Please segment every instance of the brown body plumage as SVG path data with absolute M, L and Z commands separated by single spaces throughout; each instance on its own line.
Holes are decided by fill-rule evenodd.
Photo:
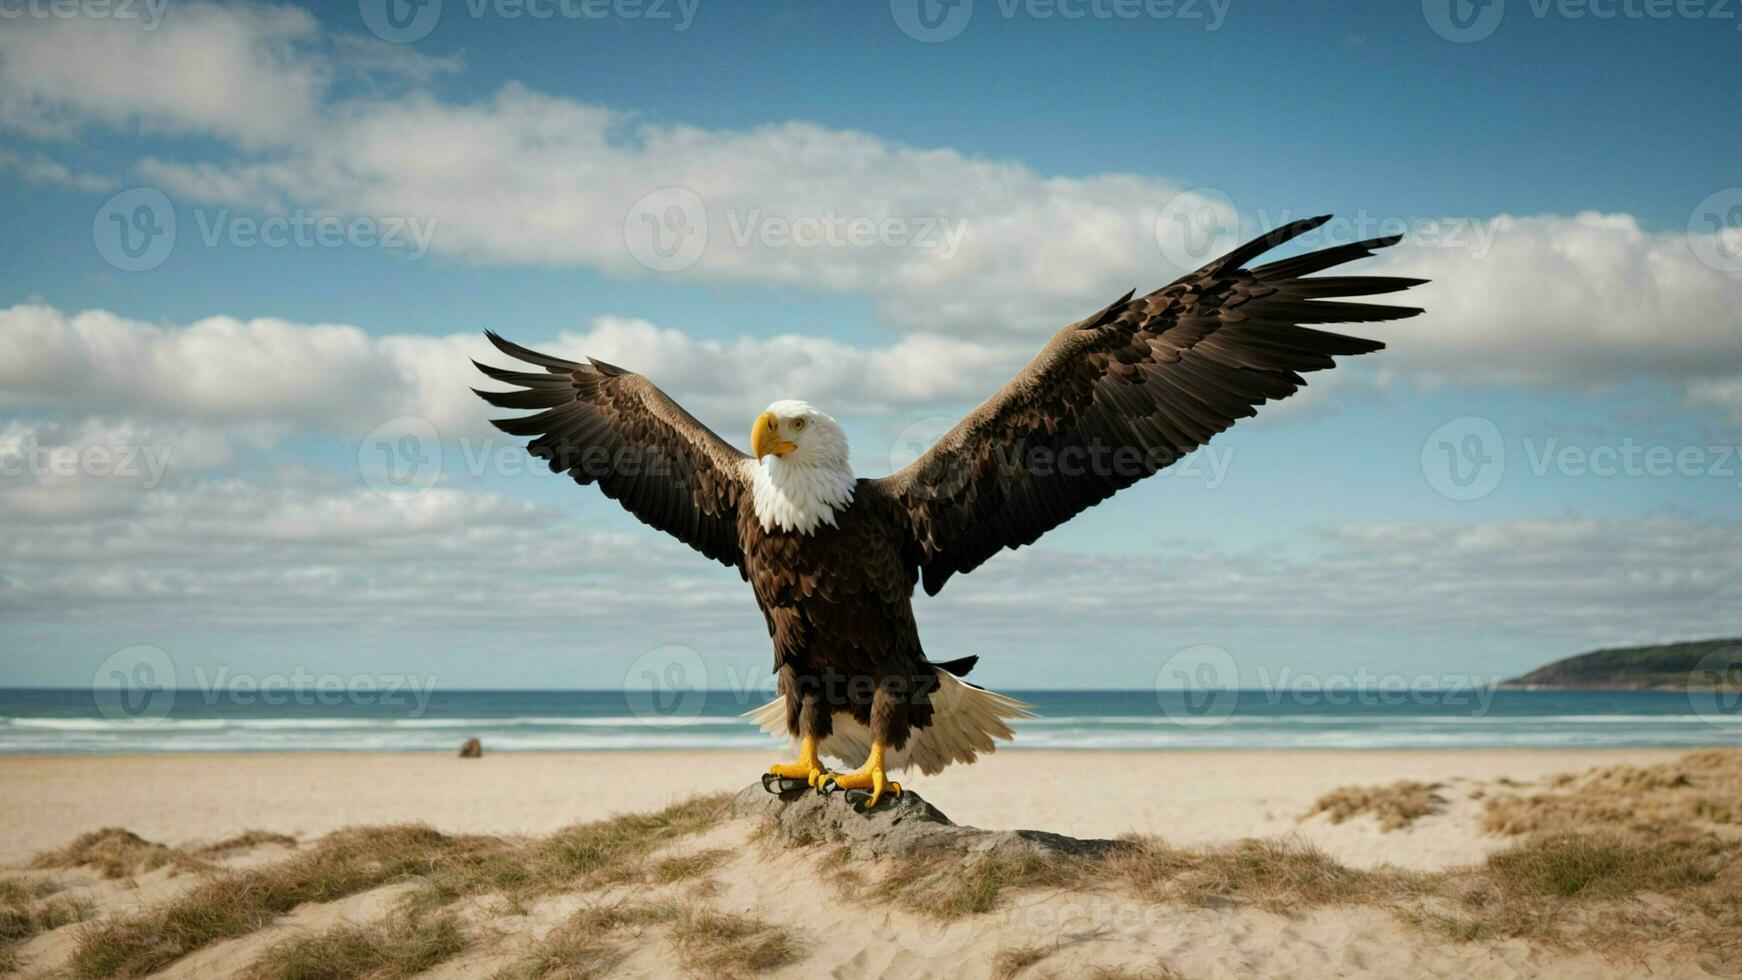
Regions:
M 1251 269 L 1245 263 L 1327 220 L 1319 218 L 1282 227 L 1149 295 L 1124 298 L 1060 331 L 1028 366 L 912 465 L 890 477 L 851 481 L 849 501 L 835 503 L 814 525 L 786 526 L 768 517 L 755 486 L 777 464 L 742 453 L 703 426 L 644 378 L 600 362 L 577 363 L 539 354 L 490 336 L 501 350 L 543 371 L 480 370 L 516 390 L 478 393 L 500 407 L 542 410 L 495 424 L 510 434 L 535 436 L 528 449 L 583 484 L 594 483 L 637 516 L 739 572 L 752 586 L 771 633 L 781 694 L 781 727 L 853 762 L 864 758 L 866 741 L 899 753 L 916 733 L 940 730 L 907 754 L 926 772 L 989 750 L 1021 706 L 952 679 L 972 666 L 972 658 L 938 669 L 922 651 L 910 603 L 916 583 L 933 595 L 955 574 L 972 570 L 1001 550 L 1022 547 L 1079 512 L 1190 453 L 1266 401 L 1287 397 L 1306 383 L 1300 374 L 1333 366 L 1333 356 L 1374 352 L 1384 345 L 1302 325 L 1379 321 L 1415 315 L 1416 308 L 1349 302 L 1347 298 L 1398 291 L 1420 281 L 1385 277 L 1310 277 L 1397 241 L 1381 239 L 1325 249 Z M 806 440 L 785 427 L 762 434 L 788 448 Z M 783 426 L 767 412 L 758 425 Z

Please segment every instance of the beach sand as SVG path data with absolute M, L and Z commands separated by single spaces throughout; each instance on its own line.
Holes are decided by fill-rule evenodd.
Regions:
M 857 905 L 828 883 L 825 848 L 772 850 L 740 819 L 673 846 L 671 854 L 716 848 L 732 856 L 711 873 L 709 905 L 777 924 L 801 936 L 802 957 L 775 970 L 791 976 L 1076 976 L 1106 966 L 1105 976 L 1629 976 L 1646 964 L 1514 940 L 1457 943 L 1429 935 L 1379 907 L 1316 907 L 1298 914 L 1229 906 L 1161 907 L 1106 895 L 1025 895 L 1001 912 L 941 926 L 909 911 Z M 695 794 L 738 791 L 752 782 L 778 752 L 613 752 L 489 754 L 478 760 L 419 754 L 221 755 L 0 758 L 0 863 L 13 865 L 100 827 L 123 827 L 153 841 L 189 849 L 252 829 L 294 835 L 304 845 L 339 828 L 418 821 L 452 834 L 539 835 L 617 813 L 655 810 Z M 979 827 L 1040 829 L 1082 838 L 1141 833 L 1184 847 L 1294 835 L 1353 868 L 1437 869 L 1474 863 L 1514 841 L 1481 832 L 1481 797 L 1594 766 L 1664 763 L 1683 755 L 1675 751 L 1009 751 L 908 784 L 957 823 Z M 265 929 L 200 950 L 168 965 L 165 976 L 224 976 L 254 961 L 275 940 L 344 922 L 372 921 L 388 911 L 404 888 L 390 885 L 333 903 L 299 908 Z M 528 943 L 544 941 L 568 915 L 604 894 L 559 896 L 483 931 L 494 938 L 431 970 L 434 976 L 480 976 L 513 965 Z M 1386 784 L 1405 779 L 1438 784 L 1439 810 L 1389 833 L 1366 815 L 1334 824 L 1323 814 L 1303 819 L 1319 796 L 1343 786 Z M 78 879 L 104 913 L 123 912 L 174 894 L 200 876 L 161 868 L 127 883 Z M 655 977 L 685 970 L 665 943 L 635 943 L 611 972 Z M 63 966 L 82 927 L 75 925 L 34 938 L 20 948 L 31 966 Z M 1648 963 L 1658 976 L 1708 976 L 1692 951 Z M 294 853 L 275 846 L 234 860 L 263 861 Z M 1031 950 L 1036 962 L 1012 973 L 1011 950 Z
M 9 805 L 0 809 L 0 863 L 13 862 L 98 827 L 119 826 L 172 846 L 215 840 L 253 828 L 309 838 L 352 825 L 421 821 L 448 832 L 542 835 L 574 822 L 655 809 L 699 793 L 736 792 L 782 755 L 778 751 L 489 753 L 479 760 L 421 753 L 0 757 L 0 781 Z M 1480 834 L 1467 816 L 1470 801 L 1452 797 L 1448 813 L 1420 821 L 1407 839 L 1380 832 L 1368 821 L 1296 823 L 1320 795 L 1342 786 L 1411 779 L 1432 782 L 1536 779 L 1546 774 L 1624 762 L 1640 764 L 1674 759 L 1680 752 L 1647 750 L 1327 751 L 1018 751 L 999 752 L 974 764 L 906 782 L 957 823 L 992 829 L 1041 829 L 1078 837 L 1154 834 L 1181 845 L 1297 832 L 1348 864 L 1435 867 L 1478 858 L 1503 842 Z

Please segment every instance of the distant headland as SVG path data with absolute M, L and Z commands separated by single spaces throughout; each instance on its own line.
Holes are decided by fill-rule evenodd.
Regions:
M 1636 690 L 1676 690 L 1720 688 L 1742 690 L 1742 638 L 1725 638 L 1642 646 L 1602 649 L 1559 660 L 1502 683 L 1502 687 L 1521 688 Z M 1727 647 L 1733 653 L 1724 655 Z

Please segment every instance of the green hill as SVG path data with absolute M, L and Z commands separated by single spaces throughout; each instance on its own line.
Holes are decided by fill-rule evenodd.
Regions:
M 1528 687 L 1580 689 L 1659 689 L 1680 690 L 1710 687 L 1742 688 L 1742 637 L 1622 648 L 1603 649 L 1563 659 L 1503 683 L 1502 687 Z M 1732 647 L 1732 652 L 1701 664 L 1712 653 Z M 1701 668 L 1700 676 L 1695 676 L 1696 668 Z

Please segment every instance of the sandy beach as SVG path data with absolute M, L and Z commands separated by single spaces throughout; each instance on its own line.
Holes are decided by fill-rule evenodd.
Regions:
M 100 827 L 119 826 L 174 846 L 216 840 L 254 828 L 312 838 L 346 826 L 420 821 L 454 833 L 545 834 L 579 821 L 655 809 L 701 793 L 735 792 L 754 781 L 779 752 L 629 752 L 499 753 L 467 761 L 448 754 L 277 754 L 0 757 L 0 782 L 12 804 L 0 810 L 0 862 L 12 862 Z M 1298 832 L 1348 864 L 1434 867 L 1475 859 L 1502 841 L 1477 834 L 1458 800 L 1444 816 L 1422 821 L 1407 841 L 1362 822 L 1297 821 L 1320 795 L 1342 786 L 1411 779 L 1430 782 L 1520 780 L 1598 765 L 1662 762 L 1680 753 L 1654 750 L 1550 751 L 1022 751 L 1005 752 L 908 783 L 957 823 L 992 829 L 1041 829 L 1082 838 L 1148 833 L 1185 845 Z
M 495 753 L 476 760 L 421 754 L 0 757 L 7 806 L 0 809 L 0 882 L 35 928 L 0 961 L 27 976 L 293 976 L 300 958 L 353 965 L 322 976 L 659 976 L 1282 977 L 1727 975 L 1736 951 L 1691 928 L 1651 890 L 1724 887 L 1735 867 L 1660 885 L 1660 867 L 1693 859 L 1648 852 L 1624 887 L 1601 877 L 1628 860 L 1609 852 L 1573 854 L 1579 886 L 1566 890 L 1556 850 L 1610 828 L 1569 809 L 1575 838 L 1497 832 L 1483 814 L 1496 795 L 1566 797 L 1588 782 L 1614 814 L 1713 816 L 1713 799 L 1735 815 L 1742 753 L 1707 753 L 1700 769 L 1682 751 L 1012 751 L 908 785 L 956 823 L 989 830 L 1038 829 L 1079 838 L 1149 835 L 1143 854 L 1085 870 L 1076 857 L 999 857 L 1025 838 L 991 835 L 941 864 L 870 857 L 811 829 L 787 840 L 743 803 L 784 807 L 754 793 L 727 804 L 770 760 L 770 752 Z M 1314 803 L 1341 787 L 1387 786 L 1412 780 L 1425 805 L 1391 828 L 1361 806 L 1336 823 Z M 187 910 L 234 904 L 247 915 L 214 927 Z M 53 856 L 80 834 L 107 827 L 130 830 Z M 872 818 L 806 800 L 852 830 Z M 1688 805 L 1674 795 L 1719 786 L 1728 794 Z M 1728 844 L 1701 846 L 1698 861 L 1731 860 Z M 368 830 L 413 821 L 440 832 Z M 349 863 L 341 886 L 326 879 L 339 859 Z M 215 932 L 189 940 L 186 921 Z M 1650 827 L 1632 841 L 1659 846 Z M 568 862 L 551 878 L 550 853 Z

